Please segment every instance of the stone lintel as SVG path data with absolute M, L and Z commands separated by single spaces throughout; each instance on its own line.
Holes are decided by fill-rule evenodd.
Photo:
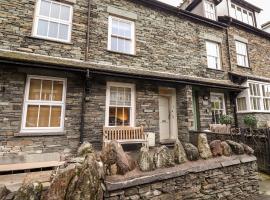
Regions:
M 123 10 L 112 6 L 108 6 L 107 8 L 107 12 L 111 14 L 112 14 L 122 17 L 134 20 L 137 20 L 138 17 L 137 14 L 132 12 Z
M 252 162 L 256 161 L 256 156 L 243 155 L 239 156 L 235 155 L 230 157 L 221 157 L 209 159 L 210 160 L 189 161 L 183 164 L 170 168 L 162 169 L 158 169 L 154 171 L 150 172 L 140 172 L 139 174 L 126 178 L 112 177 L 114 176 L 108 177 L 105 181 L 107 191 L 121 190 L 125 188 L 133 187 L 138 185 L 147 184 L 177 177 L 180 177 L 190 173 L 196 173 L 215 169 L 228 167 L 229 166 L 238 165 L 244 163 Z

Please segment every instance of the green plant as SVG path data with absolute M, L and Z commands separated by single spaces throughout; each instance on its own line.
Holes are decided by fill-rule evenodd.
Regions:
M 243 120 L 244 120 L 244 124 L 251 128 L 252 128 L 256 127 L 257 123 L 257 121 L 256 117 L 251 115 L 246 115 L 248 116 L 245 116 Z
M 233 120 L 233 118 L 231 116 L 227 115 L 222 115 L 220 118 L 220 123 L 223 124 L 228 125 L 232 124 Z

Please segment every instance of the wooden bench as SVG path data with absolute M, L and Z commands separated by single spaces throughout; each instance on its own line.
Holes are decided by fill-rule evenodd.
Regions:
M 123 144 L 141 143 L 146 146 L 148 146 L 148 134 L 146 133 L 144 133 L 143 126 L 139 127 L 103 127 L 103 145 L 105 146 L 111 141 L 115 140 L 120 143 Z

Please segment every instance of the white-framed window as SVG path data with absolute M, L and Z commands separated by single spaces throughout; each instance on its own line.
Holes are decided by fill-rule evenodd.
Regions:
M 205 14 L 206 18 L 214 20 L 216 20 L 216 15 L 215 4 L 213 2 L 205 1 Z
M 249 67 L 248 55 L 247 44 L 243 42 L 237 41 L 236 39 L 235 43 L 236 47 L 237 61 L 237 65 L 245 67 Z
M 135 88 L 134 84 L 121 83 L 115 82 L 108 82 L 107 84 L 106 99 L 106 105 L 105 122 L 105 126 L 134 126 L 135 122 L 134 123 L 135 117 Z
M 210 41 L 206 41 L 206 45 L 207 57 L 208 68 L 217 69 L 221 69 L 221 60 L 220 51 L 220 47 L 219 43 Z
M 57 78 L 37 76 L 28 76 L 25 89 L 25 94 L 23 111 L 22 118 L 22 124 L 21 131 L 22 133 L 27 132 L 60 132 L 64 131 L 64 121 L 66 90 L 66 79 L 61 78 Z
M 270 112 L 270 84 L 268 83 L 261 82 L 255 81 L 249 81 L 242 85 L 247 87 L 249 87 L 248 88 L 239 94 L 237 98 L 237 111 L 240 112 Z
M 212 118 L 212 123 L 215 124 L 219 124 L 220 122 L 220 118 L 221 116 L 226 114 L 225 104 L 225 100 L 224 95 L 223 93 L 210 93 L 211 108 Z
M 47 0 L 37 0 L 35 15 L 34 19 L 33 32 L 33 36 L 41 38 L 53 40 L 66 42 L 70 42 L 71 40 L 72 18 L 73 12 L 73 8 L 71 5 L 60 3 L 55 1 Z
M 134 21 L 132 21 L 112 16 L 109 16 L 108 38 L 108 50 L 129 54 L 135 54 L 135 25 Z
M 254 26 L 254 17 L 252 12 L 242 8 L 234 4 L 231 4 L 231 13 L 232 17 L 236 19 L 252 26 Z

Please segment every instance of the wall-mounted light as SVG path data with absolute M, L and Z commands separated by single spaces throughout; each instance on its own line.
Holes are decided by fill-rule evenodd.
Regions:
M 205 101 L 210 99 L 209 98 L 207 95 L 204 95 L 203 97 L 203 101 L 204 99 Z

